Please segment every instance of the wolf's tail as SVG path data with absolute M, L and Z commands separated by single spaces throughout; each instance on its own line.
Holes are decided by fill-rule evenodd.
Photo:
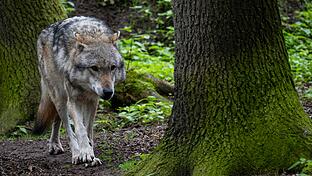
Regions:
M 59 118 L 57 111 L 54 104 L 48 96 L 44 96 L 46 97 L 41 97 L 41 99 L 38 111 L 37 116 L 33 130 L 33 134 L 37 134 L 38 135 L 44 133 L 48 127 L 50 127 L 54 120 L 54 119 Z

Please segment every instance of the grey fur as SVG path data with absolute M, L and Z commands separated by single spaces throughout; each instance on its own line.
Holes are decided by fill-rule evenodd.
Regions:
M 41 102 L 53 102 L 59 118 L 54 120 L 51 137 L 49 144 L 49 153 L 54 154 L 62 153 L 63 149 L 59 139 L 59 135 L 60 119 L 64 123 L 70 142 L 69 142 L 72 153 L 72 160 L 73 164 L 86 163 L 93 166 L 101 163 L 99 159 L 95 158 L 93 148 L 93 123 L 98 103 L 98 96 L 107 99 L 111 97 L 114 91 L 114 82 L 125 80 L 125 72 L 123 60 L 114 43 L 119 36 L 119 33 L 114 33 L 101 21 L 95 18 L 87 17 L 72 17 L 51 25 L 42 31 L 38 38 L 37 47 L 39 63 L 39 69 L 41 76 L 41 88 L 42 93 Z M 45 109 L 49 110 L 49 107 L 44 107 L 45 104 L 42 104 L 41 112 L 38 112 L 38 123 L 45 112 Z M 70 125 L 70 117 L 73 121 L 75 126 L 75 132 Z

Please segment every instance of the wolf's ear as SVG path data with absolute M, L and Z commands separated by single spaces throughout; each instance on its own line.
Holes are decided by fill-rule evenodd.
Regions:
M 125 80 L 126 79 L 126 75 L 124 63 L 122 60 L 119 67 L 118 66 L 115 74 L 115 81 L 117 82 L 121 82 Z
M 86 47 L 86 45 L 81 43 L 76 43 L 76 48 L 79 53 L 81 53 Z
M 74 36 L 76 41 L 82 43 L 83 43 L 84 39 L 82 35 L 80 33 L 76 32 L 75 31 Z
M 115 33 L 110 37 L 112 38 L 110 38 L 113 43 L 115 43 L 118 39 L 120 36 L 120 31 L 117 31 L 117 33 Z
M 74 35 L 76 40 L 76 50 L 77 48 L 78 52 L 82 52 L 87 46 L 84 42 L 83 44 L 84 40 L 84 39 L 79 33 L 75 33 Z

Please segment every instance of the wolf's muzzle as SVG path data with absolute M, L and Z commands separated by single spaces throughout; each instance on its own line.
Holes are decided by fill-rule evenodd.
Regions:
M 108 89 L 104 88 L 103 90 L 103 94 L 102 94 L 101 98 L 105 100 L 109 100 L 112 96 L 114 92 L 113 91 L 112 89 Z

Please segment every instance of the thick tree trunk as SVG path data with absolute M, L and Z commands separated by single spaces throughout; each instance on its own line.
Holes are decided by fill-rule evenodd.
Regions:
M 0 3 L 0 101 L 0 134 L 15 126 L 20 121 L 28 118 L 32 118 L 37 110 L 37 106 L 39 102 L 39 96 L 40 92 L 39 87 L 39 75 L 37 69 L 36 42 L 38 36 L 42 29 L 48 26 L 48 25 L 65 17 L 65 12 L 59 1 L 50 0 L 46 1 L 37 0 L 33 1 L 28 0 L 24 1 L 1 0 Z
M 175 100 L 172 117 L 169 123 L 169 128 L 162 142 L 152 155 L 129 175 L 185 175 L 202 176 L 267 174 L 272 175 L 288 167 L 300 157 L 311 158 L 312 125 L 310 120 L 304 112 L 294 88 L 283 38 L 276 0 L 248 1 L 208 0 L 174 0 L 176 43 L 175 84 Z

